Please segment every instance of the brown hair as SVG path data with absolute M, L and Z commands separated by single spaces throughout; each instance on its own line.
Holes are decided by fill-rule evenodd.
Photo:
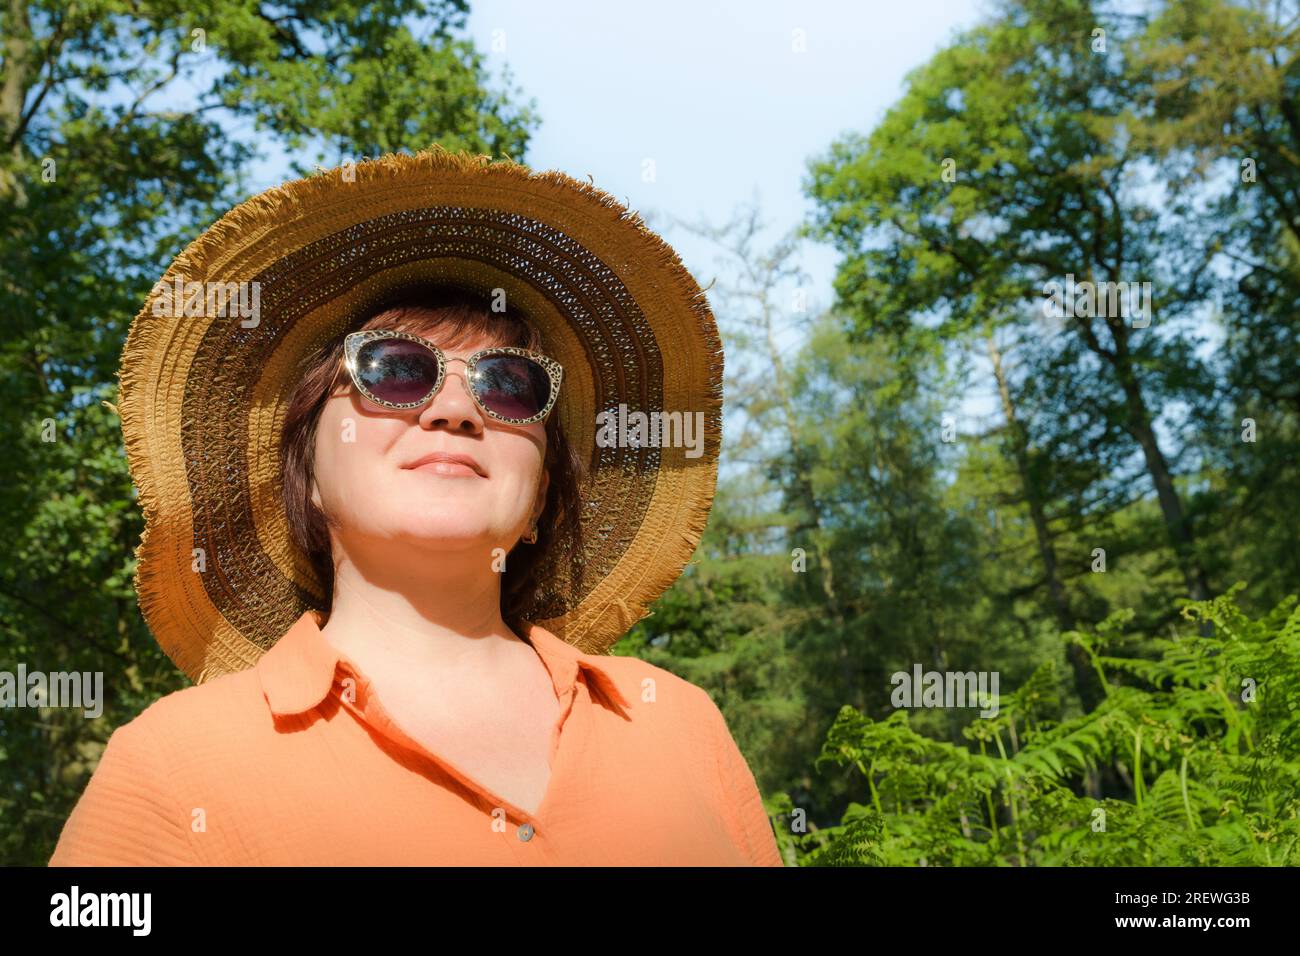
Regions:
M 281 436 L 280 455 L 284 507 L 293 541 L 306 555 L 325 590 L 324 613 L 332 608 L 334 564 L 328 528 L 330 520 L 311 500 L 316 434 L 321 412 L 340 382 L 353 387 L 343 367 L 343 337 L 341 333 L 306 359 L 300 379 L 290 399 Z M 550 477 L 544 509 L 537 523 L 538 540 L 534 543 L 520 542 L 508 555 L 501 590 L 501 614 L 509 625 L 528 617 L 536 602 L 550 603 L 539 592 L 537 569 L 547 557 L 553 558 L 580 587 L 581 561 L 578 484 L 583 464 L 563 432 L 557 407 L 546 420 L 547 447 L 543 465 Z M 383 304 L 358 330 L 381 328 L 423 334 L 437 328 L 441 345 L 451 349 L 481 335 L 496 344 L 545 352 L 539 331 L 523 316 L 492 311 L 486 298 L 461 289 L 435 287 L 407 291 Z

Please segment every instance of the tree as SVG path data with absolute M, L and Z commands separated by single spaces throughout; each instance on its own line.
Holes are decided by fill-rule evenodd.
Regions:
M 1200 274 L 1199 254 L 1184 233 L 1171 231 L 1143 175 L 1145 158 L 1130 133 L 1144 77 L 1125 52 L 1137 26 L 1082 1 L 1009 3 L 998 20 L 976 29 L 911 75 L 906 93 L 870 136 L 852 135 L 833 145 L 827 155 L 812 164 L 806 190 L 819 205 L 808 232 L 832 241 L 844 255 L 836 290 L 863 335 L 889 335 L 901 354 L 967 347 L 988 334 L 989 323 L 1022 321 L 1028 308 L 1042 309 L 1050 282 L 1152 284 L 1156 316 L 1145 330 L 1120 305 L 1119 286 L 1103 287 L 1105 307 L 1082 293 L 1064 310 L 1063 339 L 1086 348 L 1088 373 L 1102 380 L 1113 399 L 1099 408 L 1072 408 L 1078 415 L 1111 417 L 1143 458 L 1188 595 L 1206 598 L 1209 585 L 1172 462 L 1156 432 L 1161 414 L 1212 386 L 1196 359 L 1193 315 L 1204 289 L 1182 277 Z M 1100 48 L 1093 31 L 1106 23 Z
M 1300 10 L 1295 2 L 1195 0 L 1166 4 L 1143 37 L 1137 53 L 1153 81 L 1143 95 L 1153 121 L 1138 131 L 1177 192 L 1206 196 L 1200 217 L 1212 225 L 1204 241 L 1213 255 L 1219 301 L 1216 315 L 1224 339 L 1218 353 L 1222 386 L 1214 417 L 1207 422 L 1202 443 L 1219 476 L 1212 485 L 1209 504 L 1224 517 L 1224 540 L 1218 549 L 1223 564 L 1252 580 L 1252 591 L 1264 605 L 1287 594 L 1300 574 L 1300 552 L 1273 529 L 1289 524 L 1300 503 L 1300 360 L 1300 74 L 1296 53 L 1300 32 Z

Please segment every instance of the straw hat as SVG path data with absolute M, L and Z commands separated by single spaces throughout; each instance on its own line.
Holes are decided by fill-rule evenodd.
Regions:
M 606 651 L 676 579 L 698 544 L 714 494 L 721 433 L 722 348 L 707 299 L 670 247 L 612 195 L 558 171 L 533 172 L 522 164 L 435 149 L 414 155 L 391 155 L 328 171 L 266 191 L 231 210 L 177 256 L 131 325 L 121 362 L 119 409 L 129 464 L 146 520 L 134 579 L 146 621 L 169 657 L 196 682 L 251 666 L 306 610 L 324 606 L 322 587 L 304 554 L 292 542 L 282 507 L 278 449 L 283 417 L 303 359 L 316 348 L 366 320 L 373 305 L 406 284 L 445 284 L 480 292 L 503 288 L 510 306 L 522 308 L 566 372 L 557 410 L 567 435 L 589 467 L 581 484 L 584 584 L 581 590 L 559 586 L 526 617 L 589 654 Z M 704 413 L 703 454 L 686 447 L 628 446 L 597 441 L 598 413 L 622 406 L 630 411 Z M 537 573 L 568 580 L 548 557 Z

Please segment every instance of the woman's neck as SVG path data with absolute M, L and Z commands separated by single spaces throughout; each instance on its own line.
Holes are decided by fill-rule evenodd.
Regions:
M 343 557 L 337 562 L 331 611 L 321 635 L 364 670 L 370 667 L 446 670 L 504 649 L 501 642 L 516 642 L 520 639 L 505 623 L 500 612 L 501 574 L 495 569 L 490 551 L 418 552 L 402 555 L 391 541 L 352 544 L 335 551 Z

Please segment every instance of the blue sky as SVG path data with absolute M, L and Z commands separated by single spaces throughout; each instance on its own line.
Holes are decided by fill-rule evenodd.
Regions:
M 869 130 L 902 92 L 904 76 L 988 12 L 986 4 L 972 0 L 911 0 L 907 2 L 689 2 L 678 0 L 644 3 L 553 0 L 543 3 L 480 0 L 472 6 L 468 35 L 487 54 L 496 78 L 508 66 L 511 83 L 534 100 L 542 121 L 525 160 L 533 168 L 560 169 L 626 199 L 672 242 L 703 286 L 710 282 L 712 254 L 704 243 L 671 226 L 670 217 L 722 223 L 738 204 L 758 197 L 773 237 L 805 219 L 809 207 L 800 190 L 807 162 L 847 130 Z M 809 246 L 800 261 L 813 279 L 810 308 L 829 305 L 836 256 L 827 247 Z M 642 180 L 645 160 L 654 162 L 655 181 Z M 794 52 L 796 30 L 802 30 L 804 52 Z

